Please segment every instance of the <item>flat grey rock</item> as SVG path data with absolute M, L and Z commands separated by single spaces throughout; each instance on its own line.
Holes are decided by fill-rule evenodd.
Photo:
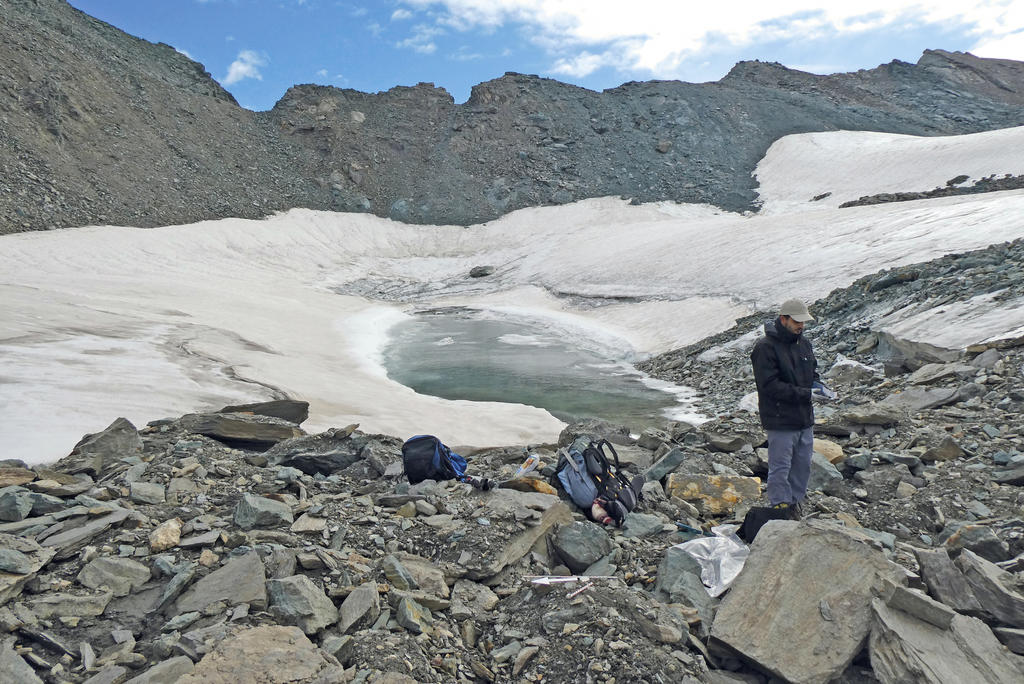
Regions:
M 880 552 L 839 527 L 812 520 L 806 522 L 774 521 L 761 530 L 752 546 L 744 567 L 720 605 L 711 628 L 711 636 L 758 664 L 763 669 L 796 684 L 823 684 L 839 676 L 859 652 L 871 629 L 872 617 L 870 602 L 873 595 L 882 590 L 886 581 L 901 583 L 903 572 Z
M 876 598 L 872 601 L 873 623 L 869 644 L 871 662 L 875 676 L 884 684 L 903 684 L 907 682 L 962 684 L 969 682 L 1019 682 L 1023 676 L 1014 658 L 997 639 L 990 628 L 977 618 L 954 614 L 948 629 L 942 629 L 884 604 Z
M 224 600 L 229 606 L 247 603 L 256 608 L 261 609 L 267 606 L 266 581 L 263 563 L 256 552 L 251 552 L 242 556 L 230 559 L 222 567 L 197 581 L 177 599 L 174 605 L 174 615 L 186 612 L 203 611 L 209 604 Z

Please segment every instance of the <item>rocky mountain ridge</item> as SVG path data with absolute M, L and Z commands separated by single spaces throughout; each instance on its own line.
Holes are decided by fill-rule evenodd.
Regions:
M 928 50 L 915 65 L 898 61 L 854 73 L 819 76 L 760 62 L 740 62 L 719 82 L 697 84 L 662 81 L 629 83 L 600 93 L 535 76 L 511 73 L 475 86 L 467 103 L 455 104 L 448 92 L 425 83 L 374 94 L 314 85 L 293 86 L 269 112 L 245 111 L 197 64 L 172 48 L 137 39 L 74 9 L 61 0 L 7 0 L 0 21 L 4 48 L 0 53 L 0 233 L 95 224 L 156 226 L 235 216 L 254 218 L 294 207 L 365 212 L 413 223 L 464 224 L 483 222 L 523 207 L 565 203 L 596 196 L 625 196 L 640 201 L 708 202 L 733 211 L 757 209 L 753 170 L 772 142 L 787 134 L 844 129 L 930 135 L 969 133 L 1024 124 L 1024 63 Z

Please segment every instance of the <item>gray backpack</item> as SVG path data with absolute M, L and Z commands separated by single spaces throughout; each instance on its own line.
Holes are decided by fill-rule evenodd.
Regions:
M 622 473 L 615 448 L 606 440 L 593 441 L 589 436 L 581 436 L 561 452 L 556 467 L 557 480 L 572 500 L 590 516 L 592 503 L 598 501 L 618 526 L 622 525 L 628 512 L 633 511 L 642 497 L 643 476 L 637 476 L 631 479 Z M 606 447 L 614 459 L 614 470 L 605 453 Z

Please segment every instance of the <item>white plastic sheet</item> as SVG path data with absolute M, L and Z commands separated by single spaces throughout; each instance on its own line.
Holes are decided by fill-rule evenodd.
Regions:
M 698 561 L 701 568 L 701 579 L 711 597 L 717 597 L 729 588 L 742 569 L 749 554 L 749 547 L 736 535 L 737 525 L 722 525 L 710 528 L 714 537 L 701 537 L 678 544 L 674 548 L 679 548 Z

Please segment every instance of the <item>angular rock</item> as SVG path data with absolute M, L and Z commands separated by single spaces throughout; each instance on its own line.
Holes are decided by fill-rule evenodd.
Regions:
M 761 479 L 754 477 L 671 473 L 668 477 L 666 485 L 666 494 L 670 497 L 676 497 L 694 504 L 701 508 L 706 515 L 716 516 L 733 512 L 740 503 L 756 501 L 760 497 Z
M 968 549 L 982 558 L 995 563 L 1007 560 L 1011 557 L 1008 543 L 999 538 L 991 528 L 984 525 L 971 524 L 962 526 L 947 539 L 944 545 L 950 550 Z
M 0 488 L 5 488 L 9 486 L 17 486 L 24 485 L 36 479 L 37 475 L 35 471 L 27 468 L 15 467 L 0 467 Z
M 112 593 L 107 591 L 94 595 L 81 596 L 59 593 L 49 593 L 35 596 L 27 601 L 28 605 L 39 618 L 60 617 L 81 617 L 102 615 L 112 597 Z
M 35 492 L 56 497 L 74 497 L 89 491 L 95 484 L 89 476 L 83 474 L 77 478 L 68 476 L 58 479 L 47 477 L 38 479 L 27 484 L 26 487 Z
M 267 604 L 265 571 L 263 564 L 256 552 L 251 552 L 242 556 L 230 559 L 224 566 L 199 580 L 177 599 L 174 605 L 173 615 L 195 611 L 202 611 L 210 604 L 223 600 L 229 605 L 236 605 L 246 603 L 257 609 L 265 608 Z
M 939 628 L 945 630 L 949 627 L 955 613 L 953 609 L 940 602 L 934 600 L 922 593 L 909 588 L 893 584 L 891 588 L 891 593 L 885 602 L 887 606 L 904 612 Z
M 654 590 L 654 597 L 664 603 L 680 603 L 695 608 L 702 620 L 702 627 L 705 631 L 710 628 L 715 607 L 719 604 L 719 600 L 710 596 L 706 587 L 701 580 L 701 566 L 695 558 L 681 548 L 674 546 L 666 550 L 664 558 L 658 568 L 656 584 Z
M 659 481 L 678 467 L 682 463 L 685 458 L 685 452 L 678 448 L 673 448 L 644 472 L 644 477 L 648 482 Z
M 426 608 L 411 598 L 403 598 L 398 605 L 396 616 L 398 624 L 413 633 L 417 634 L 429 631 L 433 624 L 433 620 L 430 610 Z
M 827 489 L 829 483 L 836 481 L 840 481 L 844 478 L 837 468 L 823 455 L 815 451 L 812 456 L 808 486 L 808 491 L 822 491 Z
M 170 602 L 176 599 L 193 580 L 197 571 L 197 564 L 194 562 L 185 562 L 178 565 L 178 569 L 174 574 L 161 593 L 153 609 L 156 612 L 162 612 Z
M 19 655 L 14 650 L 14 638 L 2 638 L 0 642 L 0 679 L 6 684 L 43 684 L 43 680 L 36 676 L 35 670 Z
M 834 465 L 840 463 L 845 457 L 842 446 L 832 441 L 817 438 L 813 438 L 813 451 L 821 455 L 830 463 Z
M 1015 590 L 1013 576 L 992 563 L 965 549 L 956 559 L 955 564 L 963 574 L 975 597 L 987 613 L 1009 627 L 1024 628 L 1024 595 Z
M 838 355 L 836 361 L 825 374 L 825 377 L 837 383 L 843 384 L 847 384 L 866 381 L 878 375 L 878 371 L 871 367 L 856 361 Z
M 149 544 L 151 553 L 158 553 L 177 546 L 180 541 L 182 522 L 180 519 L 175 518 L 166 521 L 153 530 L 148 537 Z
M 244 530 L 248 530 L 259 527 L 275 527 L 293 522 L 293 516 L 290 507 L 285 503 L 245 492 L 237 505 L 234 514 L 234 523 Z
M 944 364 L 932 363 L 923 366 L 910 375 L 907 382 L 914 385 L 923 385 L 935 383 L 947 378 L 960 377 L 972 377 L 977 373 L 977 369 L 971 365 L 960 363 L 948 363 Z
M 671 443 L 672 440 L 671 435 L 664 431 L 653 427 L 649 427 L 644 429 L 637 441 L 637 446 L 653 451 L 655 451 L 664 444 Z
M 377 583 L 371 580 L 355 588 L 346 598 L 338 610 L 338 632 L 343 634 L 372 625 L 380 615 L 381 610 Z
M 245 414 L 188 414 L 179 419 L 179 424 L 191 432 L 207 436 L 229 445 L 237 445 L 255 449 L 267 449 L 284 440 L 305 435 L 305 432 L 292 423 L 267 417 L 259 419 Z
M 195 548 L 215 545 L 220 542 L 222 533 L 218 530 L 211 530 L 211 531 L 182 538 L 179 539 L 177 546 L 181 548 Z
M 984 610 L 973 593 L 965 577 L 957 568 L 945 549 L 915 549 L 914 552 L 918 562 L 921 576 L 932 596 L 939 601 L 960 613 L 977 617 L 984 615 Z
M 18 550 L 11 548 L 0 547 L 0 572 L 18 575 L 26 575 L 33 572 L 35 564 L 30 556 Z
M 928 462 L 953 460 L 965 456 L 966 452 L 961 448 L 951 436 L 947 436 L 942 440 L 938 446 L 929 449 L 921 455 L 921 460 Z
M 746 439 L 740 436 L 728 434 L 709 433 L 706 436 L 707 443 L 713 450 L 722 452 L 731 453 L 739 451 L 750 443 Z
M 1013 469 L 997 471 L 992 474 L 993 481 L 999 484 L 1017 485 L 1016 486 L 1024 485 L 1024 464 Z
M 994 627 L 993 632 L 997 639 L 1012 652 L 1019 655 L 1024 655 L 1024 629 L 1020 629 L 1004 627 Z
M 55 548 L 56 552 L 54 556 L 54 560 L 62 560 L 73 556 L 86 545 L 97 535 L 105 531 L 111 526 L 119 523 L 128 518 L 130 512 L 125 509 L 118 509 L 106 515 L 86 521 L 77 526 L 46 538 L 42 543 L 43 547 Z
M 886 559 L 883 554 L 839 527 L 811 520 L 802 523 L 793 521 L 774 521 L 760 530 L 743 568 L 717 611 L 711 631 L 712 636 L 768 671 L 797 684 L 824 683 L 840 676 L 861 649 L 870 630 L 873 617 L 870 604 L 873 593 L 881 593 L 887 580 L 900 585 L 903 574 L 900 568 Z
M 296 627 L 262 626 L 244 630 L 220 642 L 196 664 L 193 672 L 180 678 L 176 684 L 236 684 L 240 682 L 252 682 L 262 684 L 308 684 L 320 677 L 325 677 L 324 681 L 335 681 L 325 678 L 330 673 L 340 676 L 340 668 L 330 663 L 322 652 Z
M 128 678 L 128 669 L 119 665 L 108 665 L 101 669 L 94 675 L 82 683 L 85 684 L 122 684 Z
M 296 575 L 281 579 L 273 579 L 266 582 L 271 604 L 271 611 L 281 623 L 297 625 L 305 634 L 315 634 L 338 620 L 338 611 L 336 607 L 319 586 L 314 583 L 306 575 Z
M 559 502 L 552 505 L 546 510 L 538 524 L 521 532 L 497 553 L 488 552 L 475 555 L 466 566 L 467 571 L 466 578 L 476 580 L 492 577 L 509 565 L 516 562 L 526 554 L 541 537 L 545 536 L 555 524 L 572 522 L 572 512 L 564 503 Z
M 611 542 L 607 533 L 600 525 L 589 521 L 578 521 L 560 527 L 552 539 L 552 544 L 561 559 L 569 569 L 575 573 L 581 573 L 611 551 Z
M 149 504 L 160 504 L 165 502 L 165 488 L 163 484 L 148 482 L 137 481 L 131 484 L 130 495 L 131 500 L 136 503 Z
M 838 414 L 839 420 L 857 425 L 873 425 L 888 426 L 898 424 L 903 417 L 902 411 L 895 407 L 880 402 L 876 402 L 847 409 Z
M 893 407 L 898 410 L 914 413 L 928 409 L 947 405 L 958 400 L 958 391 L 954 388 L 927 388 L 914 386 L 907 388 L 901 392 L 892 394 L 882 400 L 882 404 Z
M 125 684 L 174 684 L 182 677 L 191 673 L 194 669 L 193 661 L 188 656 L 176 656 L 158 663 L 141 674 L 126 681 Z
M 111 465 L 125 458 L 141 455 L 143 447 L 142 441 L 137 429 L 130 421 L 122 417 L 117 419 L 101 432 L 84 436 L 72 450 L 71 454 L 62 459 L 54 466 L 55 470 L 70 474 L 87 473 L 94 477 L 101 474 Z
M 291 531 L 297 533 L 309 533 L 318 534 L 327 528 L 327 519 L 320 517 L 315 517 L 308 514 L 302 514 L 291 526 Z
M 623 535 L 628 538 L 643 538 L 653 536 L 661 533 L 664 523 L 662 518 L 655 515 L 640 513 L 634 511 L 627 514 L 621 531 Z
M 79 573 L 77 577 L 78 582 L 87 587 L 94 589 L 106 588 L 113 592 L 114 597 L 126 596 L 131 592 L 135 591 L 148 582 L 151 576 L 150 569 L 136 561 L 127 558 L 107 557 L 98 557 L 86 564 Z
M 395 557 L 414 579 L 415 587 L 441 598 L 447 598 L 450 594 L 450 590 L 446 582 L 444 572 L 428 559 L 412 554 L 401 552 L 394 555 Z
M 989 627 L 976 618 L 954 614 L 948 629 L 942 629 L 903 612 L 887 606 L 879 599 L 874 599 L 871 605 L 873 620 L 869 644 L 870 657 L 874 675 L 884 684 L 903 684 L 909 682 L 928 682 L 958 684 L 969 682 L 1013 682 L 1021 680 L 1021 671 L 1009 653 L 996 638 Z
M 218 411 L 218 413 L 248 413 L 279 418 L 295 424 L 300 424 L 308 418 L 309 412 L 309 402 L 285 399 L 239 405 L 226 406 Z
M 419 588 L 417 581 L 405 566 L 393 555 L 389 555 L 383 559 L 382 566 L 385 576 L 392 585 L 398 589 L 406 591 Z
M 32 501 L 32 506 L 31 515 L 36 516 L 41 516 L 46 515 L 64 510 L 67 506 L 63 499 L 58 497 L 36 492 L 31 492 L 30 497 Z
M 454 619 L 467 619 L 492 610 L 499 603 L 499 597 L 487 587 L 478 583 L 467 580 L 458 580 L 452 588 L 450 614 Z
M 5 521 L 20 521 L 26 518 L 32 510 L 33 502 L 31 498 L 31 492 L 19 486 L 11 486 L 0 489 L 0 520 Z

